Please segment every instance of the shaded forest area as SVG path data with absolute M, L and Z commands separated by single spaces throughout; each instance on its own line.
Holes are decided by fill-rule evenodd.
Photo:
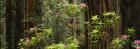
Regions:
M 0 0 L 0 49 L 140 49 L 140 16 L 139 18 L 140 12 L 140 0 Z

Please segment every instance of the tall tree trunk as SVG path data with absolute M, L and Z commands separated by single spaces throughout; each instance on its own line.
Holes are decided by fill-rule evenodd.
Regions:
M 24 10 L 25 12 L 24 7 L 24 0 L 19 0 L 21 1 L 17 0 L 6 0 L 6 12 L 5 10 L 6 14 L 5 13 L 6 17 L 6 34 L 7 48 L 10 49 L 18 49 L 18 44 L 20 39 L 23 38 L 23 34 L 24 36 L 23 32 L 24 28 L 23 30 L 23 25 L 22 21 L 24 16 Z
M 15 19 L 16 30 L 15 35 L 17 35 L 13 38 L 15 38 L 15 43 L 16 41 L 15 46 L 16 44 L 15 49 L 19 49 L 17 48 L 18 46 L 18 42 L 19 44 L 20 39 L 24 37 L 24 27 L 23 20 L 25 16 L 25 0 L 16 0 L 16 18 L 15 16 L 16 20 Z
M 15 49 L 16 48 L 15 45 L 16 41 L 15 43 L 14 38 L 15 34 L 14 36 L 15 32 L 15 28 L 14 30 L 15 26 L 14 22 L 15 18 L 14 20 L 15 17 L 14 12 L 15 14 L 14 7 L 14 0 L 6 0 L 6 9 L 5 13 L 6 17 L 6 39 L 7 43 L 6 46 L 7 44 L 7 49 Z
M 6 30 L 5 26 L 6 28 L 5 24 L 6 26 L 5 19 L 7 17 L 4 17 L 5 11 L 4 7 L 5 9 L 5 0 L 1 0 L 0 3 L 1 3 L 0 6 L 1 7 L 0 10 L 0 47 L 1 45 L 0 49 L 6 49 L 6 40 L 5 40 L 6 38 L 5 35 L 6 37 L 5 32 Z
M 140 0 L 122 0 L 121 3 L 121 10 L 122 20 L 123 24 L 122 22 L 123 28 L 123 30 L 125 30 L 124 26 L 125 28 L 127 25 L 127 29 L 129 27 L 135 27 L 133 28 L 137 31 L 136 32 L 135 34 L 136 38 L 134 38 L 139 40 L 140 38 L 140 32 L 139 34 L 140 30 L 140 21 L 139 23 L 140 17 L 139 18 L 140 12 L 140 5 L 139 7 L 140 3 Z M 129 45 L 130 48 L 128 49 L 135 49 L 131 47 L 131 45 Z M 130 39 L 133 41 L 135 39 Z M 122 32 L 127 33 L 125 31 Z
M 129 18 L 128 22 L 130 23 L 128 24 L 135 28 L 136 32 L 136 39 L 140 40 L 140 5 L 139 7 L 140 3 L 140 0 L 132 0 L 128 2 L 130 3 L 128 4 L 130 4 L 128 8 L 131 8 L 129 9 L 125 12 L 129 12 L 126 14 L 126 18 Z M 130 14 L 130 15 L 129 16 L 129 14 Z M 128 16 L 127 17 L 127 15 L 128 15 Z

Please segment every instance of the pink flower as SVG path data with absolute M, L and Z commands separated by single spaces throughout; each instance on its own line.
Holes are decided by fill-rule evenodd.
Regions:
M 140 46 L 139 46 L 137 47 L 136 48 L 136 49 L 140 49 Z
M 140 44 L 140 40 L 135 40 L 134 43 L 136 44 Z
M 121 36 L 123 40 L 124 40 L 128 39 L 128 35 L 123 35 Z
M 81 3 L 80 6 L 82 8 L 86 8 L 88 6 L 84 3 Z

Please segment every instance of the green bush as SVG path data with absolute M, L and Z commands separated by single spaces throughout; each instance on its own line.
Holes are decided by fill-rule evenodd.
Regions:
M 66 44 L 65 42 L 65 44 L 61 43 L 57 44 L 53 44 L 45 47 L 45 49 L 78 49 L 79 45 L 78 47 L 78 42 L 75 40 L 71 40 L 73 39 L 69 40 L 70 42 Z
M 59 44 L 53 44 L 49 46 L 46 46 L 45 49 L 65 49 L 64 46 L 65 45 L 61 43 Z

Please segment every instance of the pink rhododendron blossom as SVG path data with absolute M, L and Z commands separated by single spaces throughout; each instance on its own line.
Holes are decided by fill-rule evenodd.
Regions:
M 136 49 L 140 49 L 140 46 L 139 46 L 137 47 L 136 48 Z
M 88 6 L 84 3 L 81 3 L 80 6 L 82 8 L 86 8 Z
M 124 40 L 128 39 L 128 35 L 123 35 L 120 37 Z
M 135 40 L 134 43 L 136 44 L 140 44 L 140 40 Z

